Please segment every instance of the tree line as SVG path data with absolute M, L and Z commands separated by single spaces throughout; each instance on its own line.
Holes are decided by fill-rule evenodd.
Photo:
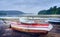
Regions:
M 39 14 L 49 14 L 47 15 L 52 14 L 60 14 L 60 7 L 54 6 L 55 7 L 50 7 L 50 8 L 46 10 L 42 10 L 37 13 Z

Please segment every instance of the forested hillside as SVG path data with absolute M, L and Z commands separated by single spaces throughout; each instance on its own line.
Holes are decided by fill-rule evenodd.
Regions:
M 40 14 L 60 14 L 60 7 L 55 6 L 53 7 L 52 7 L 46 10 L 42 10 L 37 13 Z

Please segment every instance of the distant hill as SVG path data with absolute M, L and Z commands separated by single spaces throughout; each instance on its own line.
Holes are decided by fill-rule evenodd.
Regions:
M 0 16 L 7 16 L 18 15 L 16 16 L 24 14 L 24 12 L 13 10 L 10 10 L 6 11 L 0 11 Z
M 55 14 L 60 14 L 60 7 L 55 6 L 53 7 L 52 7 L 47 10 L 42 10 L 38 12 L 38 15 L 43 14 L 41 15 L 48 14 L 46 15 Z

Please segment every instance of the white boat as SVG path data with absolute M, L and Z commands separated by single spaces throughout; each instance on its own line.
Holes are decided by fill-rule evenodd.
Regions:
M 60 24 L 60 18 L 50 18 L 46 21 L 52 23 Z
M 34 19 L 30 19 L 25 17 L 21 17 L 20 19 L 19 17 L 19 22 L 11 22 L 11 27 L 12 29 L 24 32 L 37 33 L 43 33 L 47 34 L 53 27 L 52 25 L 42 20 Z

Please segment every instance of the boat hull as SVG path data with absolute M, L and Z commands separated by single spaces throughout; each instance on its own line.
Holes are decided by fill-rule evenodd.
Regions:
M 20 28 L 16 27 L 12 27 L 12 26 L 11 27 L 13 30 L 17 30 L 23 32 L 34 33 L 47 33 L 49 31 L 41 30 L 37 30 L 25 29 Z
M 49 23 L 56 24 L 60 24 L 60 22 L 55 22 L 49 21 Z
M 53 27 L 51 24 L 45 26 L 45 23 L 42 27 L 42 25 L 30 25 L 18 24 L 13 23 L 13 24 L 10 25 L 10 27 L 14 30 L 21 31 L 22 32 L 35 33 L 44 33 L 45 34 L 50 31 Z M 47 26 L 47 27 L 46 28 L 46 26 Z

